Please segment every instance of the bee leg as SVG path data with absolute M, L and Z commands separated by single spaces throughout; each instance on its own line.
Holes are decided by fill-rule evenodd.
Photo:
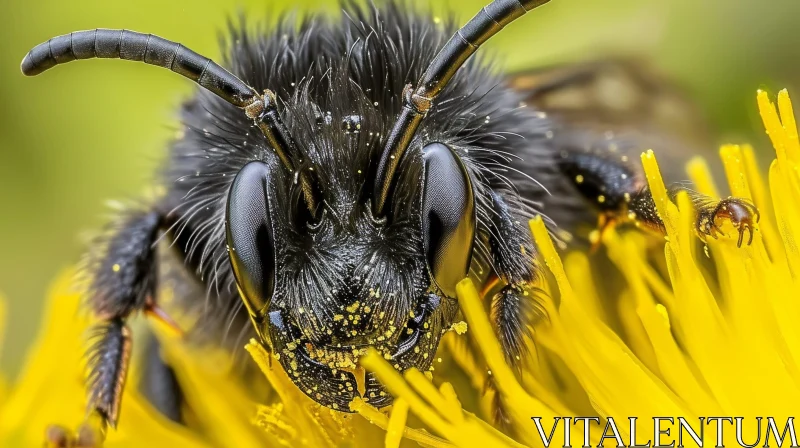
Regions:
M 99 415 L 104 423 L 115 429 L 118 421 L 121 397 L 126 380 L 132 345 L 131 331 L 126 324 L 126 319 L 136 312 L 157 309 L 154 301 L 156 286 L 156 267 L 154 245 L 162 223 L 162 216 L 157 212 L 136 212 L 124 215 L 119 226 L 101 245 L 103 253 L 90 265 L 91 275 L 88 292 L 88 304 L 100 321 L 93 329 L 87 354 L 88 370 L 88 411 Z
M 717 234 L 725 235 L 720 228 L 722 221 L 728 221 L 736 230 L 738 234 L 737 246 L 741 247 L 743 243 L 745 232 L 749 232 L 747 246 L 752 243 L 755 224 L 760 220 L 760 213 L 753 203 L 741 198 L 729 197 L 715 202 L 704 196 L 700 197 L 693 196 L 693 201 L 697 210 L 696 231 L 704 240 L 707 235 L 717 239 Z
M 600 213 L 598 228 L 601 232 L 611 226 L 628 223 L 662 234 L 666 232 L 664 224 L 657 212 L 655 203 L 641 168 L 635 168 L 624 159 L 611 158 L 603 154 L 573 151 L 564 151 L 559 161 L 561 172 L 569 177 L 582 196 L 589 200 Z M 714 238 L 724 234 L 721 229 L 722 222 L 728 221 L 738 232 L 737 244 L 740 248 L 744 240 L 745 232 L 749 231 L 748 246 L 752 241 L 754 225 L 758 222 L 760 215 L 755 206 L 745 199 L 730 197 L 718 201 L 680 186 L 669 187 L 669 195 L 673 200 L 680 191 L 687 191 L 696 211 L 695 230 L 702 239 L 710 236 Z
M 538 275 L 534 261 L 536 252 L 530 233 L 526 228 L 527 221 L 516 217 L 508 202 L 499 192 L 491 191 L 491 197 L 493 210 L 491 228 L 489 232 L 489 244 L 496 276 L 504 285 L 491 299 L 490 319 L 502 348 L 507 362 L 519 372 L 524 358 L 528 353 L 528 343 L 531 339 L 533 324 L 545 316 L 544 311 L 534 296 L 536 289 L 531 286 Z M 494 393 L 492 404 L 494 420 L 499 423 L 509 423 L 502 401 L 503 398 L 489 376 L 487 390 Z
M 144 397 L 164 416 L 177 423 L 183 423 L 182 413 L 183 393 L 173 368 L 164 361 L 160 341 L 153 334 L 148 337 L 142 376 L 138 386 Z

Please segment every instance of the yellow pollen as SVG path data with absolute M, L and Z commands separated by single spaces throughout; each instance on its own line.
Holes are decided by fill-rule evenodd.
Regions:
M 454 331 L 459 335 L 464 335 L 467 331 L 467 323 L 463 321 L 459 321 L 451 325 L 450 329 Z

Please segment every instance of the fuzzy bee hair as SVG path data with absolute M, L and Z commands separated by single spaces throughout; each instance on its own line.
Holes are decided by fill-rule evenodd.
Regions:
M 321 181 L 325 201 L 337 219 L 348 219 L 368 204 L 366 198 L 385 135 L 401 107 L 403 86 L 416 80 L 455 28 L 454 23 L 438 24 L 430 17 L 392 1 L 377 7 L 347 6 L 339 20 L 312 14 L 298 24 L 287 18 L 270 30 L 251 32 L 244 21 L 230 27 L 223 62 L 233 73 L 258 90 L 269 88 L 279 97 L 286 122 L 298 144 L 304 147 Z M 385 314 L 405 315 L 413 306 L 407 300 L 417 295 L 427 276 L 423 260 L 412 255 L 421 251 L 418 204 L 420 185 L 420 149 L 428 142 L 442 141 L 456 150 L 474 178 L 480 234 L 496 232 L 493 194 L 502 194 L 514 219 L 524 222 L 535 214 L 534 204 L 548 194 L 540 185 L 558 174 L 547 141 L 548 122 L 539 112 L 523 106 L 524 96 L 506 86 L 505 78 L 480 58 L 473 58 L 457 73 L 430 112 L 404 160 L 392 211 L 393 223 L 379 238 L 380 256 L 398 258 L 408 267 L 398 276 L 372 279 L 366 285 L 383 285 L 384 290 L 398 291 L 400 313 Z M 163 181 L 170 188 L 164 209 L 177 218 L 172 227 L 177 245 L 183 250 L 212 295 L 225 296 L 226 300 L 213 301 L 224 307 L 241 307 L 226 251 L 224 234 L 226 194 L 235 175 L 248 161 L 261 160 L 271 164 L 275 156 L 253 124 L 237 110 L 215 96 L 202 90 L 180 110 L 186 134 L 174 143 Z M 309 303 L 309 298 L 324 296 L 337 287 L 336 266 L 328 263 L 323 248 L 310 255 L 300 234 L 284 252 L 284 284 L 287 308 L 313 310 L 318 314 L 326 314 L 325 303 Z M 535 252 L 528 237 L 498 234 L 500 251 L 514 241 L 525 246 L 528 257 L 504 268 L 518 277 L 528 277 Z M 279 207 L 287 219 L 299 213 L 299 187 L 289 179 L 283 179 Z M 493 258 L 486 242 L 476 245 L 477 269 L 490 270 Z M 542 161 L 535 173 L 521 171 L 514 163 L 521 159 Z M 336 246 L 338 236 L 324 228 L 317 237 Z M 348 117 L 360 117 L 360 123 L 348 129 Z M 232 311 L 224 309 L 206 316 L 230 316 Z M 302 319 L 313 319 L 313 313 L 295 316 Z M 519 200 L 518 191 L 523 193 L 526 201 Z M 327 246 L 318 240 L 317 247 Z

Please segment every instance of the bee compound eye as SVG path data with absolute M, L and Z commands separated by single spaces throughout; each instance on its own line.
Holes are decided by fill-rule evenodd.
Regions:
M 238 173 L 229 190 L 226 214 L 226 235 L 229 257 L 240 293 L 251 315 L 260 317 L 268 306 L 273 292 L 275 272 L 275 246 L 271 215 L 269 193 L 272 179 L 269 167 L 264 163 L 255 161 L 247 164 Z
M 474 240 L 476 224 L 474 195 L 469 175 L 462 161 L 447 145 L 440 143 L 430 143 L 423 148 L 423 186 L 421 212 L 424 251 L 430 273 L 440 290 L 449 297 L 455 297 L 455 286 L 468 274 Z

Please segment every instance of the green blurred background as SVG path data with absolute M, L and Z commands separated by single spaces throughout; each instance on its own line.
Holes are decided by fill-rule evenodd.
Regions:
M 192 91 L 193 84 L 173 74 L 144 65 L 115 61 L 86 61 L 66 65 L 37 78 L 24 78 L 19 71 L 19 61 L 31 47 L 53 36 L 95 27 L 126 28 L 158 34 L 180 42 L 207 56 L 218 57 L 217 34 L 228 16 L 242 10 L 254 17 L 266 17 L 285 10 L 338 12 L 337 1 L 290 0 L 170 1 L 142 0 L 135 2 L 88 0 L 3 0 L 0 22 L 0 265 L 0 292 L 9 300 L 10 316 L 0 370 L 14 375 L 36 330 L 48 286 L 58 273 L 76 261 L 81 251 L 81 234 L 103 224 L 106 200 L 136 197 L 150 181 L 174 126 L 176 105 Z M 506 66 L 511 69 L 599 56 L 608 52 L 642 54 L 686 86 L 711 119 L 720 141 L 751 141 L 764 148 L 765 141 L 755 111 L 755 90 L 760 87 L 772 90 L 796 85 L 800 70 L 800 33 L 795 19 L 800 16 L 800 0 L 555 0 L 549 5 L 514 24 L 489 43 L 490 50 L 508 57 Z M 454 9 L 463 23 L 487 0 L 452 0 L 431 5 L 438 15 Z M 425 7 L 428 2 L 408 2 Z

